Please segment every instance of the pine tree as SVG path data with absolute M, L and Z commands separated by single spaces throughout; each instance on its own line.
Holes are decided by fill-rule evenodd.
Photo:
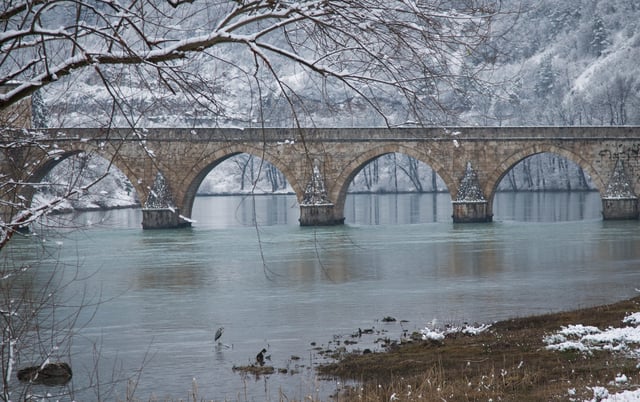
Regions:
M 32 106 L 32 128 L 48 128 L 49 119 L 49 115 L 47 107 L 40 91 L 37 91 L 32 94 L 31 98 Z
M 604 23 L 600 17 L 596 17 L 592 29 L 593 35 L 592 39 L 590 43 L 590 52 L 597 57 L 600 57 L 609 45 L 608 35 L 605 27 Z
M 536 95 L 539 97 L 543 97 L 550 94 L 553 90 L 555 79 L 555 75 L 551 61 L 551 57 L 547 56 L 543 60 L 536 75 L 536 81 L 534 90 Z

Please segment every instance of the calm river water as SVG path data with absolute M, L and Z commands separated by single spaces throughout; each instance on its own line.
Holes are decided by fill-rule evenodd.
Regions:
M 99 380 L 105 384 L 115 377 L 127 376 L 144 365 L 134 395 L 139 398 L 187 398 L 195 382 L 200 397 L 221 400 L 278 400 L 281 395 L 301 400 L 307 395 L 326 397 L 342 384 L 318 379 L 312 367 L 324 360 L 314 347 L 335 347 L 360 329 L 374 329 L 375 334 L 361 337 L 351 348 L 382 349 L 375 340 L 382 337 L 399 338 L 403 330 L 416 331 L 431 323 L 488 322 L 509 317 L 556 311 L 612 302 L 635 295 L 640 283 L 640 222 L 603 222 L 600 217 L 600 201 L 598 193 L 579 192 L 571 193 L 498 193 L 493 224 L 452 224 L 449 194 L 348 195 L 345 226 L 310 228 L 298 227 L 298 206 L 294 196 L 198 197 L 193 218 L 197 221 L 191 229 L 142 231 L 139 210 L 82 213 L 74 216 L 75 229 L 46 233 L 45 249 L 26 239 L 16 239 L 4 253 L 15 259 L 38 259 L 44 250 L 52 256 L 37 264 L 36 281 L 46 281 L 52 271 L 69 278 L 75 274 L 81 278 L 64 290 L 66 299 L 78 299 L 81 294 L 104 301 L 97 309 L 83 312 L 71 351 L 76 400 L 97 400 L 93 391 L 83 391 L 93 367 L 99 367 Z M 257 378 L 233 371 L 233 367 L 251 364 L 263 346 L 271 357 L 269 364 L 285 372 Z M 99 391 L 110 400 L 125 397 L 126 383 L 117 382 L 111 391 L 106 385 Z M 221 325 L 225 328 L 221 341 L 228 346 L 216 346 L 212 335 Z M 397 322 L 383 323 L 385 316 L 395 317 Z M 94 344 L 101 354 L 95 364 Z

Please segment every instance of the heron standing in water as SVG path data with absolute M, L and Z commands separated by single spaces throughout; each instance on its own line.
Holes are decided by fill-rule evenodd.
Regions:
M 220 327 L 216 332 L 214 338 L 214 342 L 216 342 L 220 343 L 219 339 L 220 339 L 224 331 L 224 327 Z
M 216 346 L 219 350 L 220 346 L 228 349 L 233 347 L 233 345 L 228 345 L 221 342 L 220 339 L 224 331 L 224 327 L 220 327 L 216 332 L 214 338 L 214 342 L 217 342 Z

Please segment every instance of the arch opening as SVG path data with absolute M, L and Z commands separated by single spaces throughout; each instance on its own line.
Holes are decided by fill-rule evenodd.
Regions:
M 35 179 L 40 182 L 33 196 L 32 205 L 37 206 L 49 202 L 54 198 L 63 196 L 74 189 L 80 189 L 95 182 L 96 183 L 80 194 L 75 195 L 56 207 L 57 212 L 69 212 L 73 210 L 88 210 L 139 207 L 140 203 L 134 186 L 122 171 L 97 154 L 81 152 L 77 152 L 60 158 L 54 165 L 48 166 Z
M 496 184 L 495 190 L 493 194 L 493 209 L 494 219 L 501 221 L 527 221 L 548 222 L 601 219 L 601 201 L 600 194 L 594 182 L 588 173 L 577 163 L 568 157 L 554 152 L 540 152 L 523 158 L 512 165 L 501 177 Z
M 63 199 L 52 208 L 52 212 L 56 215 L 90 211 L 104 211 L 129 208 L 138 208 L 140 203 L 136 188 L 122 171 L 98 154 L 81 151 L 77 151 L 61 155 L 58 159 L 47 162 L 31 179 L 37 183 L 31 196 L 31 206 L 36 207 L 45 205 L 57 199 Z M 87 222 L 79 222 L 82 224 L 93 223 L 92 219 L 87 216 Z M 101 217 L 100 222 L 106 222 L 107 217 Z M 64 219 L 59 219 L 64 227 Z M 78 222 L 72 222 L 73 226 Z
M 282 172 L 275 166 L 269 162 L 249 153 L 240 153 L 229 157 L 212 166 L 198 187 L 197 195 L 201 195 L 258 194 L 292 194 L 293 190 Z
M 344 211 L 346 223 L 360 224 L 400 224 L 423 223 L 441 221 L 446 222 L 450 221 L 452 212 L 451 199 L 446 183 L 431 166 L 409 155 L 398 152 L 391 152 L 369 159 L 354 171 L 348 187 Z
M 299 216 L 298 201 L 294 191 L 282 171 L 270 162 L 250 153 L 234 153 L 211 164 L 203 173 L 195 194 L 192 212 L 192 217 L 197 226 L 220 227 L 266 225 L 297 225 Z

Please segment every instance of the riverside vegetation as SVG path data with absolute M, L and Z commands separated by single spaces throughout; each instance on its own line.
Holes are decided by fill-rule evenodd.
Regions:
M 576 324 L 601 328 L 619 327 L 625 316 L 640 309 L 640 296 L 608 305 L 537 316 L 510 319 L 495 323 L 487 330 L 475 335 L 456 334 L 448 336 L 442 341 L 414 340 L 393 346 L 383 353 L 352 353 L 341 356 L 336 362 L 318 367 L 321 375 L 354 381 L 356 385 L 342 391 L 335 399 L 342 401 L 489 401 L 510 401 L 593 400 L 595 387 L 607 387 L 618 391 L 637 388 L 638 361 L 622 353 L 604 350 L 585 352 L 574 350 L 559 351 L 549 350 L 543 339 L 566 326 Z M 622 382 L 614 381 L 622 376 L 630 380 Z

